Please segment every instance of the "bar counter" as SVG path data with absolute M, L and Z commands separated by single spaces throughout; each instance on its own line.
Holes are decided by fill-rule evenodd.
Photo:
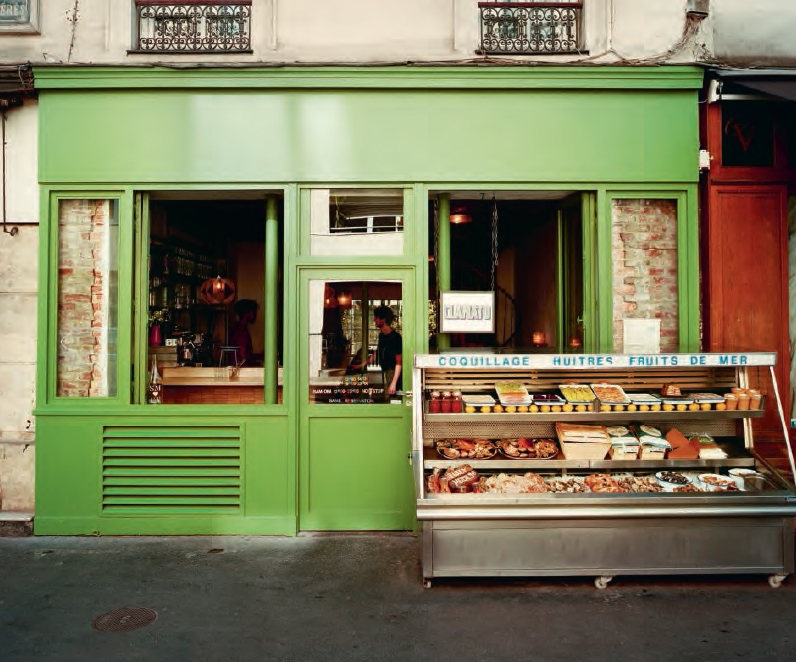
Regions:
M 213 367 L 167 367 L 162 370 L 164 404 L 264 404 L 264 371 L 262 367 L 223 368 Z M 278 401 L 282 402 L 282 368 L 278 370 Z

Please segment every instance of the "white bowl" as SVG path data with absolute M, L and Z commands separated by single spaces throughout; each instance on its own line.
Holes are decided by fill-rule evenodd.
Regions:
M 713 491 L 727 491 L 730 484 L 735 484 L 735 479 L 731 477 L 714 474 L 706 473 L 698 475 L 698 479 L 704 491 L 712 492 Z
M 677 487 L 681 487 L 692 483 L 691 479 L 683 474 L 674 471 L 668 472 L 659 471 L 654 476 L 663 489 L 664 492 L 673 492 Z M 661 475 L 665 473 L 676 473 L 686 479 L 686 482 L 682 483 L 676 483 L 665 480 Z

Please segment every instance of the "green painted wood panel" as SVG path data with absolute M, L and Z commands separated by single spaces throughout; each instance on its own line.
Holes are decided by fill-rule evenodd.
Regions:
M 355 419 L 333 418 L 310 418 L 309 425 L 306 474 L 308 479 L 304 486 L 305 502 L 302 507 L 301 530 L 384 530 L 411 529 L 414 521 L 412 475 L 407 459 L 411 446 L 407 426 L 403 419 L 389 419 L 375 417 L 371 419 L 359 417 Z
M 410 181 L 535 182 L 697 182 L 697 103 L 696 90 L 646 89 L 438 90 L 209 90 L 197 89 L 60 91 L 43 89 L 40 95 L 40 178 L 43 183 L 142 183 L 359 181 L 402 182 Z
M 294 534 L 296 530 L 293 447 L 288 416 L 198 416 L 189 414 L 151 417 L 143 407 L 133 415 L 40 415 L 37 420 L 36 501 L 36 534 L 213 534 Z

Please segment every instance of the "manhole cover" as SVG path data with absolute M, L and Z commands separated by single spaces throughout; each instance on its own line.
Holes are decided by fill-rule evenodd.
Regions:
M 145 608 L 133 608 L 127 607 L 110 611 L 95 618 L 93 622 L 93 627 L 98 630 L 116 632 L 129 631 L 143 627 L 153 622 L 157 617 L 157 613 L 151 609 Z

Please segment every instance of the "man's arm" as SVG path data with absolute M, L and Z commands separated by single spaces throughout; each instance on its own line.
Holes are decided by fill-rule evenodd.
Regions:
M 399 354 L 395 356 L 396 364 L 393 378 L 389 386 L 388 391 L 389 394 L 396 394 L 397 383 L 400 377 L 402 369 L 402 356 L 403 355 Z
M 362 363 L 358 364 L 351 364 L 349 367 L 354 370 L 358 370 L 371 364 L 375 357 L 375 353 L 369 355 L 366 360 Z

